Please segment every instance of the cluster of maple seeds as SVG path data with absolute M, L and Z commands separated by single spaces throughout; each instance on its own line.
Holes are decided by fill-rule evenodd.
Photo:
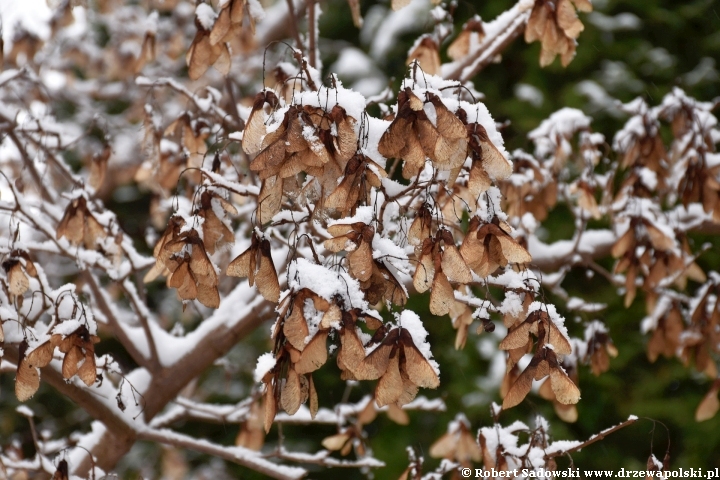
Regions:
M 318 409 L 318 397 L 311 374 L 327 362 L 328 354 L 327 342 L 329 337 L 339 340 L 337 362 L 343 380 L 378 380 L 375 392 L 375 400 L 378 406 L 392 405 L 402 407 L 414 399 L 420 388 L 438 388 L 439 378 L 434 368 L 416 346 L 410 333 L 401 327 L 388 327 L 374 316 L 357 308 L 346 310 L 340 297 L 332 303 L 307 288 L 286 295 L 278 308 L 280 318 L 273 333 L 275 366 L 263 376 L 262 381 L 265 385 L 265 427 L 268 431 L 276 414 L 278 405 L 289 414 L 294 414 L 302 404 L 309 400 L 310 413 L 313 419 Z M 364 343 L 360 334 L 360 323 L 374 333 L 368 341 Z
M 572 347 L 564 333 L 559 330 L 547 311 L 540 309 L 530 310 L 534 297 L 526 292 L 522 307 L 517 315 L 506 314 L 503 321 L 509 329 L 507 336 L 499 343 L 499 348 L 508 352 L 506 374 L 503 386 L 504 395 L 503 409 L 510 408 L 520 403 L 530 391 L 533 380 L 541 380 L 549 376 L 550 389 L 555 400 L 562 405 L 573 405 L 579 401 L 580 391 L 561 366 L 562 356 L 572 354 Z M 532 351 L 534 342 L 532 338 L 533 334 L 538 339 L 534 355 L 527 367 L 520 373 L 517 364 L 524 355 Z
M 210 6 L 202 3 L 207 11 L 202 13 L 203 21 L 199 20 L 201 15 L 196 15 L 195 24 L 197 30 L 196 35 L 186 54 L 186 63 L 188 67 L 188 76 L 193 80 L 200 78 L 211 65 L 225 76 L 229 73 L 231 63 L 230 44 L 239 44 L 239 51 L 247 50 L 246 46 L 255 33 L 255 19 L 246 0 L 228 0 L 221 8 L 219 15 L 213 21 L 211 26 L 204 21 L 205 16 L 215 16 Z M 243 21 L 247 17 L 249 36 L 243 26 Z
M 49 339 L 27 353 L 28 345 L 27 341 L 21 342 L 19 351 L 20 356 L 17 368 L 15 387 L 16 396 L 21 403 L 31 398 L 36 392 L 40 385 L 40 376 L 39 369 L 48 365 L 53 358 L 56 346 L 64 355 L 62 365 L 62 377 L 67 380 L 76 375 L 88 386 L 92 386 L 97 378 L 94 344 L 100 341 L 99 337 L 90 334 L 86 326 L 82 325 L 68 335 L 54 334 Z
M 320 107 L 291 105 L 284 114 L 282 121 L 273 125 L 273 131 L 267 127 L 268 115 L 267 109 L 277 108 L 279 104 L 277 97 L 272 91 L 264 91 L 257 94 L 243 134 L 242 147 L 247 154 L 257 154 L 250 164 L 250 170 L 258 173 L 262 182 L 258 218 L 261 223 L 267 223 L 280 210 L 283 194 L 298 195 L 300 189 L 296 174 L 303 172 L 314 177 L 322 191 L 330 195 L 332 208 L 349 212 L 360 198 L 358 172 L 366 172 L 369 165 L 373 165 L 375 171 L 365 175 L 365 180 L 379 187 L 381 177 L 387 176 L 380 167 L 360 154 L 356 154 L 358 147 L 358 137 L 355 129 L 356 119 L 348 115 L 343 107 L 336 105 L 328 112 Z M 347 173 L 349 179 L 342 185 L 338 185 L 336 180 Z M 309 197 L 318 197 L 311 192 L 304 192 Z M 349 162 L 354 156 L 355 160 L 348 169 Z M 368 191 L 361 198 L 366 201 Z
M 643 289 L 650 294 L 649 298 L 652 303 L 657 296 L 652 293 L 663 280 L 674 277 L 677 284 L 683 287 L 688 278 L 701 282 L 705 281 L 705 276 L 701 268 L 694 261 L 686 265 L 685 256 L 690 253 L 689 245 L 685 242 L 681 249 L 676 249 L 674 239 L 664 233 L 648 219 L 643 217 L 631 217 L 629 227 L 613 246 L 610 253 L 619 260 L 614 268 L 616 273 L 626 272 L 625 287 L 626 291 L 624 303 L 627 308 L 634 300 L 637 290 L 637 276 L 644 275 Z
M 525 41 L 529 43 L 540 40 L 542 46 L 540 58 L 540 65 L 544 67 L 551 64 L 557 55 L 560 55 L 562 65 L 567 66 L 574 57 L 576 48 L 576 40 L 585 27 L 577 16 L 576 9 L 585 12 L 592 12 L 592 3 L 588 0 L 536 0 L 525 30 Z
M 359 280 L 361 289 L 365 292 L 368 302 L 373 305 L 386 301 L 402 307 L 407 301 L 407 295 L 405 289 L 388 268 L 382 260 L 377 260 L 373 258 L 372 242 L 375 234 L 375 228 L 362 222 L 355 222 L 351 224 L 337 223 L 329 226 L 327 230 L 334 237 L 324 241 L 325 248 L 331 252 L 336 253 L 343 250 L 347 252 L 346 256 L 348 271 L 351 276 Z
M 30 281 L 29 277 L 37 277 L 38 273 L 35 265 L 26 251 L 17 249 L 11 251 L 9 257 L 2 263 L 2 267 L 6 273 L 7 279 L 7 285 L 6 287 L 11 299 L 17 300 L 18 307 L 22 307 L 24 295 L 30 287 Z M 0 341 L 2 341 L 2 325 L 0 322 Z
M 65 237 L 72 245 L 78 245 L 82 244 L 89 249 L 95 249 L 97 241 L 107 237 L 107 233 L 105 229 L 90 211 L 87 204 L 87 199 L 83 196 L 79 196 L 71 201 L 66 208 L 65 212 L 56 229 L 56 238 L 59 239 Z

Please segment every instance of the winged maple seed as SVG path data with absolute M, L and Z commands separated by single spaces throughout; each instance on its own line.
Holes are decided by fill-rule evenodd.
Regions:
M 720 302 L 712 302 L 711 300 L 720 294 L 720 287 L 711 280 L 705 287 L 704 292 L 695 306 L 690 317 L 690 325 L 680 337 L 680 352 L 679 357 L 687 366 L 693 358 L 697 372 L 703 372 L 710 378 L 716 378 L 718 374 L 717 366 L 712 358 L 712 353 L 720 340 Z
M 712 214 L 713 221 L 717 223 L 720 222 L 720 181 L 718 181 L 720 170 L 720 165 L 715 162 L 710 162 L 706 153 L 694 157 L 687 162 L 685 173 L 681 178 L 678 187 L 678 192 L 684 206 L 697 202 L 703 205 L 704 212 Z
M 15 387 L 16 396 L 19 401 L 23 402 L 31 398 L 39 388 L 40 382 L 39 368 L 47 366 L 53 358 L 56 346 L 64 356 L 62 364 L 62 376 L 67 380 L 76 375 L 88 386 L 94 385 L 97 377 L 94 349 L 94 344 L 100 341 L 99 337 L 90 334 L 86 326 L 82 325 L 68 335 L 63 335 L 58 333 L 52 334 L 47 341 L 30 350 L 26 341 L 21 344 Z
M 625 307 L 629 306 L 634 299 L 637 291 L 637 275 L 649 270 L 645 280 L 646 288 L 650 288 L 658 283 L 668 271 L 667 267 L 670 261 L 660 260 L 660 264 L 654 267 L 661 255 L 666 252 L 670 252 L 674 258 L 675 241 L 673 237 L 667 235 L 658 226 L 648 219 L 643 217 L 632 217 L 627 231 L 616 241 L 611 250 L 611 254 L 619 260 L 615 267 L 615 273 L 626 272 L 626 284 Z M 678 256 L 678 260 L 673 262 L 678 271 L 684 270 L 684 261 Z
M 589 213 L 591 217 L 597 220 L 601 218 L 601 214 L 595 197 L 593 188 L 587 181 L 579 181 L 571 186 L 571 193 L 578 193 L 578 206 L 585 211 Z
M 11 251 L 9 257 L 2 263 L 2 267 L 6 273 L 7 277 L 7 288 L 10 295 L 17 298 L 20 302 L 23 296 L 30 286 L 29 276 L 37 278 L 38 274 L 34 264 L 30 258 L 29 254 L 25 251 L 16 249 Z
M 475 216 L 470 220 L 467 233 L 459 250 L 468 267 L 481 277 L 487 277 L 500 267 L 504 267 L 510 263 L 523 264 L 531 262 L 532 258 L 525 248 L 520 245 L 510 234 L 511 228 L 507 223 L 501 221 L 495 216 L 487 223 L 482 223 L 479 217 Z
M 648 343 L 647 350 L 648 359 L 654 363 L 660 355 L 669 358 L 674 357 L 679 348 L 680 344 L 680 339 L 685 327 L 681 310 L 677 301 L 672 301 L 669 306 L 664 306 L 662 315 L 657 319 L 657 323 L 652 335 Z
M 254 100 L 252 109 L 247 121 L 243 134 L 242 145 L 243 150 L 248 154 L 254 154 L 260 151 L 263 146 L 263 140 L 267 132 L 266 123 L 268 115 L 267 108 L 273 110 L 278 107 L 279 101 L 275 93 L 271 90 L 263 90 L 256 95 Z
M 217 308 L 219 304 L 218 279 L 215 267 L 209 259 L 205 246 L 198 232 L 192 228 L 183 230 L 186 224 L 185 220 L 179 216 L 172 216 L 169 221 L 165 232 L 156 245 L 154 251 L 156 263 L 144 278 L 145 283 L 155 279 L 159 274 L 167 275 L 167 286 L 177 289 L 179 297 L 183 300 L 192 300 L 196 299 L 206 306 L 212 308 Z
M 317 393 L 311 373 L 324 364 L 327 358 L 327 351 L 325 343 L 328 336 L 328 329 L 319 331 L 307 345 L 302 344 L 302 350 L 295 349 L 289 342 L 284 343 L 285 337 L 283 330 L 276 330 L 275 334 L 276 342 L 275 366 L 263 376 L 262 381 L 265 385 L 265 412 L 264 423 L 265 431 L 268 432 L 276 414 L 278 405 L 290 415 L 294 415 L 302 405 L 309 400 L 311 417 L 315 418 L 319 405 Z
M 234 233 L 228 226 L 218 215 L 218 213 L 224 216 L 228 214 L 237 215 L 237 209 L 229 202 L 217 193 L 206 190 L 201 194 L 200 201 L 200 207 L 196 213 L 199 217 L 204 219 L 202 226 L 203 234 L 203 243 L 206 249 L 207 253 L 212 254 L 216 251 L 231 246 L 234 242 Z
M 550 378 L 546 378 L 542 383 L 538 391 L 538 395 L 542 398 L 551 402 L 552 402 L 554 410 L 560 419 L 568 423 L 573 423 L 577 421 L 578 417 L 578 411 L 575 403 L 565 404 L 560 402 L 557 397 L 552 388 L 553 384 Z M 576 386 L 578 383 L 577 369 L 564 363 L 560 366 Z
M 97 220 L 88 209 L 86 197 L 80 196 L 70 201 L 58 226 L 56 232 L 56 238 L 59 239 L 65 237 L 72 245 L 79 245 L 82 243 L 85 247 L 90 249 L 95 248 L 98 241 L 104 239 L 107 235 L 105 229 Z
M 280 295 L 280 288 L 277 273 L 271 255 L 270 242 L 265 238 L 260 238 L 255 231 L 252 234 L 250 247 L 233 260 L 228 266 L 225 274 L 236 277 L 247 278 L 251 286 L 256 285 L 257 289 L 265 299 L 274 302 L 278 302 Z
M 255 401 L 251 404 L 249 413 L 246 419 L 242 424 L 234 445 L 250 449 L 256 451 L 260 451 L 264 443 L 265 437 L 265 432 L 263 428 L 264 407 L 260 401 Z
M 454 293 L 450 282 L 466 284 L 472 282 L 472 274 L 466 262 L 460 254 L 454 242 L 452 235 L 449 230 L 440 229 L 434 238 L 426 238 L 421 247 L 416 247 L 416 255 L 418 262 L 413 279 L 413 284 L 418 292 L 424 292 L 431 287 L 430 312 L 436 315 L 446 315 L 454 304 Z
M 510 408 L 520 403 L 531 389 L 533 379 L 540 380 L 549 375 L 552 390 L 558 402 L 564 404 L 575 404 L 579 399 L 579 391 L 575 385 L 560 366 L 557 355 L 567 355 L 572 353 L 572 348 L 565 334 L 561 332 L 546 311 L 538 309 L 530 312 L 524 321 L 511 327 L 507 335 L 500 344 L 498 348 L 511 352 L 509 358 L 507 376 L 511 373 L 520 357 L 527 351 L 532 348 L 531 334 L 537 335 L 538 341 L 536 351 L 528 367 L 512 382 L 503 402 L 503 409 Z
M 467 112 L 462 108 L 457 111 L 457 116 L 464 125 L 466 130 L 468 141 L 467 155 L 472 159 L 468 182 L 468 189 L 472 197 L 476 199 L 479 195 L 490 187 L 492 180 L 500 181 L 509 177 L 513 170 L 513 164 L 505 158 L 490 140 L 485 127 L 476 122 L 468 122 Z M 451 178 L 458 175 L 453 171 Z
M 695 416 L 696 421 L 700 422 L 713 418 L 720 409 L 720 402 L 718 399 L 718 393 L 720 390 L 720 380 L 716 379 L 707 393 L 696 409 Z
M 378 145 L 378 151 L 387 158 L 398 158 L 403 160 L 403 176 L 408 179 L 419 174 L 424 167 L 426 155 L 437 168 L 443 170 L 453 170 L 461 166 L 464 161 L 467 144 L 467 135 L 464 126 L 457 116 L 449 111 L 438 96 L 430 92 L 425 93 L 428 102 L 424 102 L 407 86 L 398 96 L 397 114 L 390 126 L 382 136 Z M 434 114 L 434 122 L 429 119 L 426 109 Z
M 349 454 L 352 450 L 354 448 L 358 456 L 362 456 L 366 454 L 365 437 L 361 428 L 356 425 L 352 425 L 343 429 L 337 434 L 325 438 L 322 442 L 323 447 L 330 451 L 339 451 L 341 455 L 345 456 Z
M 465 57 L 470 51 L 475 49 L 485 37 L 485 33 L 482 20 L 477 14 L 463 25 L 462 30 L 453 42 L 449 45 L 447 52 L 448 56 L 453 60 L 459 60 Z
M 592 373 L 596 376 L 609 370 L 609 366 L 610 357 L 614 358 L 618 356 L 618 351 L 607 332 L 603 330 L 595 330 L 593 334 L 588 338 L 586 337 L 587 350 L 586 357 L 589 357 L 590 364 Z
M 462 467 L 468 467 L 474 462 L 480 462 L 482 458 L 482 454 L 479 444 L 475 441 L 475 436 L 470 430 L 470 424 L 466 417 L 462 413 L 457 415 L 454 421 L 449 424 L 447 432 L 435 442 L 431 445 L 429 455 L 435 458 L 444 458 L 449 460 L 458 462 Z
M 576 10 L 587 12 L 592 11 L 592 6 L 589 0 L 536 0 L 525 30 L 525 41 L 529 43 L 539 40 L 542 46 L 540 58 L 540 66 L 550 65 L 557 55 L 561 56 L 562 65 L 567 66 L 575 55 L 576 43 L 575 41 L 584 28 L 583 24 L 577 17 Z
M 440 61 L 439 48 L 437 42 L 432 35 L 427 34 L 420 37 L 414 46 L 411 48 L 405 65 L 409 65 L 416 61 L 425 73 L 433 75 L 439 75 L 441 63 Z
M 353 156 L 346 164 L 344 175 L 339 183 L 325 201 L 325 208 L 335 209 L 343 216 L 349 216 L 354 214 L 357 206 L 371 204 L 371 187 L 380 188 L 382 179 L 387 177 L 385 170 L 376 163 L 359 152 Z
M 365 281 L 360 281 L 360 286 L 365 295 L 367 300 L 370 305 L 376 305 L 383 301 L 389 302 L 399 306 L 404 306 L 408 299 L 407 292 L 404 286 L 391 271 L 387 264 L 382 260 L 373 260 L 372 267 L 372 272 L 369 279 Z
M 240 36 L 246 4 L 245 0 L 229 0 L 223 5 L 213 26 L 210 35 L 210 44 L 214 46 L 220 43 L 229 43 L 236 37 Z M 248 17 L 251 19 L 251 27 L 254 34 L 254 23 L 251 16 Z
M 539 164 L 538 160 L 531 156 L 516 152 L 514 156 L 514 165 L 515 173 L 507 180 L 500 183 L 500 187 L 503 194 L 503 200 L 502 205 L 505 212 L 510 216 L 515 216 L 519 218 L 529 212 L 539 221 L 543 221 L 547 218 L 548 212 L 557 202 L 558 194 L 557 182 L 551 174 Z
M 283 119 L 272 132 L 268 133 L 265 126 L 260 124 L 262 117 L 261 105 L 277 100 L 268 94 L 257 99 L 249 120 L 251 131 L 243 145 L 247 152 L 259 147 L 263 150 L 250 162 L 250 169 L 258 173 L 263 182 L 260 194 L 259 220 L 265 224 L 279 211 L 284 191 L 295 190 L 296 182 L 286 182 L 301 172 L 314 176 L 317 182 L 325 192 L 331 192 L 338 187 L 337 180 L 346 170 L 347 163 L 356 152 L 358 139 L 355 130 L 356 119 L 347 115 L 343 107 L 336 105 L 328 112 L 319 107 L 291 105 L 284 114 Z
M 352 224 L 337 223 L 329 226 L 327 230 L 334 237 L 324 241 L 325 248 L 332 252 L 338 252 L 344 249 L 347 253 L 347 258 L 348 270 L 351 275 L 362 282 L 369 281 L 373 273 L 373 268 L 372 241 L 375 234 L 375 230 L 373 226 L 361 222 L 357 222 Z
M 416 213 L 407 235 L 408 244 L 418 247 L 423 244 L 425 240 L 431 236 L 432 218 L 432 207 L 429 203 L 425 202 Z
M 214 24 L 208 24 L 206 21 L 208 16 L 214 17 L 214 13 L 209 5 L 203 3 L 197 6 L 199 11 L 196 10 L 195 24 L 197 31 L 195 36 L 186 54 L 186 63 L 188 67 L 188 75 L 192 80 L 196 80 L 202 76 L 211 65 L 217 70 L 226 76 L 229 72 L 231 62 L 230 53 L 227 44 L 217 39 L 216 43 L 211 43 L 211 35 Z M 209 13 L 205 11 L 209 9 Z

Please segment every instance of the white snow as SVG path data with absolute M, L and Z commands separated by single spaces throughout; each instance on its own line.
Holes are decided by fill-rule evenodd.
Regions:
M 206 3 L 201 3 L 196 7 L 195 14 L 197 19 L 205 30 L 211 30 L 214 24 L 216 15 L 214 11 L 210 5 Z
M 541 107 L 544 101 L 544 96 L 541 90 L 533 85 L 522 83 L 517 83 L 514 88 L 514 93 L 517 98 L 530 104 L 535 107 Z
M 257 383 L 261 382 L 264 375 L 268 372 L 275 366 L 276 362 L 275 356 L 270 352 L 268 352 L 263 354 L 257 359 L 257 363 L 254 372 L 254 379 Z

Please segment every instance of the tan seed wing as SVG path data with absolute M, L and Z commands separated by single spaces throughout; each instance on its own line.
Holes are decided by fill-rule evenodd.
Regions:
M 440 383 L 438 375 L 428 361 L 417 348 L 412 341 L 412 338 L 406 330 L 402 330 L 400 337 L 405 358 L 405 369 L 410 380 L 416 385 L 423 388 L 430 388 L 434 389 L 438 387 Z
M 551 386 L 558 402 L 566 405 L 578 403 L 580 396 L 580 392 L 578 388 L 567 375 L 558 368 L 556 368 L 551 371 L 550 376 Z
M 559 0 L 556 5 L 556 16 L 558 25 L 564 32 L 566 36 L 576 40 L 579 35 L 584 29 L 582 22 L 578 18 L 574 8 L 570 0 Z
M 285 384 L 282 389 L 280 400 L 280 403 L 284 410 L 290 415 L 294 415 L 297 411 L 302 403 L 301 398 L 302 397 L 300 376 L 296 373 L 294 369 L 289 368 L 287 378 Z
M 294 366 L 297 373 L 304 374 L 312 372 L 316 370 L 326 363 L 327 359 L 327 348 L 326 344 L 329 331 L 320 330 L 305 347 L 302 351 L 300 359 Z
M 29 289 L 29 279 L 23 271 L 21 265 L 18 261 L 10 269 L 7 274 L 8 278 L 8 290 L 11 295 L 19 296 L 24 294 Z
M 350 246 L 348 244 L 349 240 L 347 236 L 343 235 L 342 236 L 334 237 L 323 242 L 324 247 L 328 250 L 335 253 L 346 249 L 350 250 Z
M 495 238 L 497 238 L 501 246 L 503 256 L 510 262 L 522 264 L 531 262 L 532 258 L 527 250 L 515 241 L 511 236 L 501 235 Z
M 221 10 L 211 30 L 209 39 L 212 46 L 216 45 L 224 39 L 230 29 L 232 24 L 230 16 L 231 10 L 228 2 Z
M 695 420 L 698 422 L 708 420 L 714 417 L 720 409 L 720 402 L 718 399 L 718 392 L 720 389 L 720 382 L 716 381 L 715 383 L 704 397 L 698 406 L 695 413 Z
M 273 216 L 277 214 L 280 210 L 282 201 L 283 185 L 283 181 L 276 176 L 271 176 L 263 181 L 259 197 L 260 207 L 259 205 L 258 217 L 261 223 L 265 224 L 271 221 Z
M 312 375 L 308 375 L 308 385 L 309 407 L 312 420 L 315 418 L 319 408 L 318 396 L 314 383 Z
M 79 368 L 78 364 L 84 357 L 81 348 L 74 345 L 65 355 L 62 365 L 62 373 L 64 379 L 69 379 L 77 373 Z
M 553 321 L 548 321 L 549 329 L 549 334 L 548 343 L 552 344 L 554 348 L 555 353 L 562 355 L 568 355 L 572 353 L 572 348 L 568 340 L 560 331 Z
M 550 7 L 543 3 L 535 3 L 534 7 L 524 33 L 526 43 L 530 43 L 542 39 L 547 23 L 552 21 L 550 18 Z
M 445 274 L 442 270 L 437 270 L 435 274 L 432 285 L 432 289 L 430 299 L 430 311 L 435 315 L 442 316 L 448 314 L 452 305 L 455 301 L 454 295 L 454 291 Z
M 36 348 L 26 356 L 26 361 L 30 366 L 42 368 L 49 364 L 53 357 L 55 346 L 51 341 L 46 341 L 41 345 Z
M 472 282 L 472 274 L 465 261 L 460 254 L 457 248 L 453 245 L 446 245 L 442 257 L 442 270 L 447 276 L 449 281 L 454 282 L 464 283 L 466 284 Z
M 454 458 L 458 440 L 457 432 L 447 432 L 446 434 L 436 440 L 430 447 L 430 456 L 434 458 Z
M 337 451 L 341 449 L 351 438 L 349 434 L 345 433 L 341 433 L 339 434 L 333 435 L 325 438 L 321 443 L 324 448 L 330 451 Z
M 16 397 L 20 402 L 24 402 L 31 398 L 36 393 L 39 388 L 40 382 L 40 374 L 39 370 L 27 362 L 25 356 L 25 352 L 27 348 L 27 344 L 24 340 L 20 345 L 19 350 L 19 359 L 16 373 L 15 390 Z
M 96 368 L 95 357 L 93 352 L 88 351 L 85 356 L 85 360 L 78 370 L 77 374 L 80 379 L 89 387 L 95 383 L 96 379 Z
M 515 406 L 522 402 L 522 401 L 529 392 L 532 386 L 535 369 L 532 362 L 524 371 L 523 371 L 510 388 L 505 397 L 502 406 L 504 410 Z
M 347 254 L 350 271 L 354 277 L 361 281 L 367 281 L 371 277 L 373 270 L 373 265 L 372 250 L 367 241 L 361 241 L 357 249 Z
M 391 5 L 392 9 L 395 11 L 399 10 L 410 4 L 410 0 L 392 0 Z
M 267 434 L 271 427 L 277 411 L 277 402 L 275 397 L 274 390 L 271 384 L 266 384 L 266 388 L 264 404 L 265 411 L 264 420 L 264 429 Z
M 390 358 L 386 370 L 378 382 L 375 392 L 376 403 L 380 407 L 396 402 L 403 392 L 402 383 L 402 379 L 400 375 L 399 364 L 399 350 L 394 356 Z
M 394 422 L 400 425 L 409 425 L 409 417 L 407 413 L 400 407 L 395 403 L 391 403 L 393 404 L 389 404 L 387 414 L 388 418 Z
M 255 253 L 254 249 L 250 247 L 233 260 L 228 266 L 225 275 L 243 278 L 249 277 L 251 270 L 254 270 L 254 265 Z
M 332 303 L 328 309 L 323 315 L 320 325 L 320 329 L 329 329 L 334 324 L 340 321 L 342 317 L 341 311 L 338 305 Z
M 196 35 L 186 57 L 186 62 L 188 66 L 188 75 L 192 80 L 196 80 L 205 73 L 210 66 L 214 64 L 221 52 L 214 49 L 210 42 L 209 33 L 205 31 L 199 30 Z
M 523 347 L 527 344 L 532 324 L 533 323 L 525 321 L 516 327 L 511 328 L 505 338 L 500 343 L 498 347 L 502 350 L 511 350 Z
M 350 325 L 341 329 L 340 335 L 342 352 L 342 360 L 345 366 L 351 371 L 355 371 L 358 367 L 365 357 L 365 353 L 363 345 L 358 336 L 354 326 Z M 338 356 L 338 360 L 340 361 L 340 356 Z
M 512 174 L 513 168 L 512 164 L 508 161 L 492 143 L 488 140 L 481 143 L 483 155 L 482 164 L 485 170 L 492 179 L 499 180 L 506 179 Z
M 295 300 L 292 311 L 283 324 L 283 332 L 288 341 L 299 351 L 303 351 L 305 347 L 305 339 L 309 333 L 307 322 L 303 315 L 303 301 L 299 301 Z
M 397 342 L 399 335 L 399 330 L 394 328 L 387 336 L 379 346 L 366 357 L 362 361 L 354 371 L 355 375 L 358 380 L 373 380 L 381 377 L 387 370 L 392 352 Z
M 656 250 L 665 251 L 671 250 L 675 247 L 673 239 L 667 236 L 663 233 L 656 227 L 648 223 L 645 224 L 645 225 L 652 244 Z
M 83 239 L 84 225 L 84 213 L 74 205 L 76 201 L 72 201 L 68 206 L 57 228 L 56 235 L 57 240 L 64 237 L 73 245 L 77 245 L 81 243 Z
M 279 301 L 280 291 L 279 280 L 274 265 L 270 251 L 270 245 L 268 239 L 263 239 L 260 243 L 260 265 L 255 277 L 255 282 L 259 291 L 266 300 L 276 303 Z
M 396 406 L 401 407 L 413 401 L 419 391 L 419 386 L 414 383 L 409 377 L 407 370 L 407 357 L 401 357 L 400 362 L 400 371 L 403 384 L 403 392 L 395 403 Z
M 197 300 L 204 305 L 209 308 L 218 308 L 220 304 L 220 300 L 219 293 L 217 286 L 202 284 L 198 284 L 197 287 Z
M 435 267 L 431 255 L 422 255 L 419 262 L 416 267 L 416 270 L 413 276 L 413 284 L 416 290 L 420 293 L 422 293 L 428 290 L 432 284 L 432 280 L 435 275 Z

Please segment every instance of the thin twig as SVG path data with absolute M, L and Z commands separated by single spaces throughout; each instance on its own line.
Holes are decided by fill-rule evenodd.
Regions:
M 302 41 L 299 35 L 299 32 L 297 27 L 298 21 L 295 11 L 293 0 L 287 0 L 288 10 L 290 17 L 290 28 L 293 36 L 296 43 L 296 48 L 302 51 L 303 45 Z
M 615 426 L 600 432 L 584 442 L 572 448 L 558 452 L 550 453 L 545 455 L 546 460 L 547 459 L 571 453 L 581 450 L 594 443 L 603 439 L 609 435 L 636 422 L 638 417 L 631 417 L 625 421 Z
M 317 68 L 317 58 L 316 45 L 317 41 L 316 36 L 317 33 L 316 28 L 316 17 L 315 0 L 309 0 L 307 4 L 308 18 L 308 51 L 309 63 L 312 68 Z

